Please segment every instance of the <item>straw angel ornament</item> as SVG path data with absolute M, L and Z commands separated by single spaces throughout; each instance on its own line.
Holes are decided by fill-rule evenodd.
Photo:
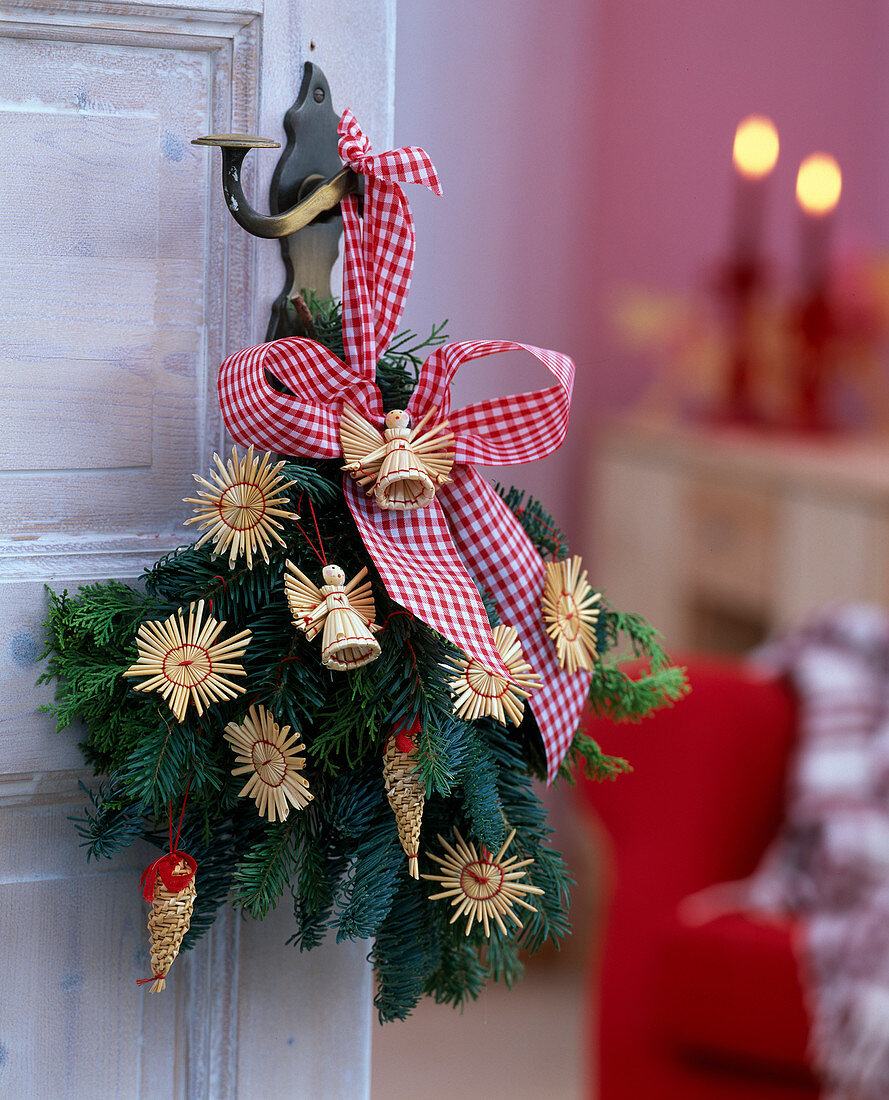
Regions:
M 369 571 L 365 567 L 346 585 L 344 571 L 336 565 L 325 565 L 322 572 L 324 583 L 320 589 L 288 559 L 286 563 L 285 592 L 295 625 L 304 632 L 310 641 L 322 632 L 322 662 L 328 668 L 341 671 L 351 670 L 370 663 L 378 657 L 381 649 L 373 634 L 381 629 L 374 623 L 375 607 L 370 582 L 361 583 Z
M 425 507 L 433 499 L 436 489 L 450 481 L 449 474 L 454 461 L 453 434 L 445 431 L 446 421 L 427 431 L 422 430 L 438 410 L 432 407 L 412 429 L 409 414 L 403 410 L 392 410 L 386 414 L 382 434 L 351 406 L 344 403 L 339 430 L 346 465 L 342 467 L 363 487 L 370 484 L 367 495 L 373 495 L 379 507 L 392 510 L 409 510 Z

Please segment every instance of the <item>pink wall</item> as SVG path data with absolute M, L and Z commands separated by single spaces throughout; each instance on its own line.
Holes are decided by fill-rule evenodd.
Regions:
M 604 0 L 601 7 L 597 86 L 599 157 L 593 220 L 597 325 L 606 335 L 594 367 L 609 407 L 637 394 L 649 368 L 617 350 L 604 319 L 612 288 L 630 282 L 673 288 L 700 286 L 708 263 L 718 256 L 728 236 L 732 194 L 731 143 L 737 120 L 754 111 L 772 116 L 781 137 L 781 157 L 772 179 L 768 223 L 770 243 L 780 273 L 790 282 L 795 272 L 798 223 L 793 190 L 800 159 L 820 148 L 837 157 L 844 172 L 844 192 L 836 220 L 837 237 L 885 244 L 889 230 L 889 4 L 881 0 L 746 0 L 742 3 L 717 3 L 707 0 L 625 2 Z
M 592 168 L 591 58 L 595 9 L 585 0 L 565 0 L 557 4 L 494 0 L 404 0 L 398 6 L 396 61 L 396 141 L 425 145 L 441 174 L 445 195 L 439 200 L 415 187 L 409 191 L 417 225 L 417 259 L 406 323 L 425 331 L 433 321 L 449 318 L 451 339 L 510 339 L 565 351 L 578 359 L 578 369 L 589 373 L 587 260 L 577 226 L 589 231 Z M 551 376 L 527 356 L 503 356 L 464 367 L 456 385 L 458 402 L 551 384 Z M 564 450 L 545 461 L 499 473 L 505 481 L 529 487 L 569 527 L 573 478 L 564 467 Z M 583 438 L 582 417 L 571 427 L 569 436 Z
M 411 189 L 418 230 L 417 269 L 407 322 L 419 328 L 448 315 L 453 338 L 514 338 L 572 353 L 579 367 L 572 424 L 564 449 L 546 461 L 507 474 L 548 502 L 580 550 L 582 473 L 596 419 L 621 407 L 642 389 L 652 366 L 622 350 L 610 329 L 608 306 L 615 288 L 630 283 L 677 289 L 698 285 L 727 238 L 731 205 L 731 142 L 736 121 L 753 110 L 773 116 L 782 137 L 781 157 L 772 181 L 769 227 L 779 268 L 793 270 L 797 213 L 792 199 L 796 168 L 803 155 L 818 148 L 834 153 L 844 169 L 844 195 L 837 219 L 841 237 L 885 244 L 889 234 L 889 0 L 608 0 L 549 3 L 514 0 L 405 0 L 399 5 L 396 84 L 396 140 L 425 144 L 442 173 L 446 197 L 441 201 Z M 506 363 L 487 368 L 464 368 L 478 377 L 459 386 L 465 398 L 542 384 L 539 371 Z

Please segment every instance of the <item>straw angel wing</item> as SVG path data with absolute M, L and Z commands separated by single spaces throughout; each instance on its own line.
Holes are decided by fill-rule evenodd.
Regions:
M 309 640 L 313 640 L 323 625 L 325 598 L 320 589 L 288 559 L 286 563 L 285 588 L 288 603 L 295 623 L 306 632 Z

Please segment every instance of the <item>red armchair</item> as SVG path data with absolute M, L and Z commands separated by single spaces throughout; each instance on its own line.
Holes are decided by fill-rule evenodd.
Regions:
M 738 663 L 696 659 L 688 665 L 692 692 L 683 702 L 634 728 L 591 719 L 586 728 L 608 752 L 629 757 L 635 771 L 611 784 L 580 783 L 577 792 L 585 810 L 598 817 L 613 845 L 614 884 L 601 960 L 590 974 L 590 1050 L 597 1053 L 599 1068 L 590 1067 L 590 1094 L 605 1100 L 814 1100 L 819 1094 L 805 1059 L 809 1020 L 793 947 L 794 924 L 758 921 L 741 915 L 723 916 L 695 926 L 680 919 L 679 902 L 706 886 L 747 876 L 753 871 L 780 823 L 786 771 L 795 729 L 794 703 L 787 688 L 758 678 Z

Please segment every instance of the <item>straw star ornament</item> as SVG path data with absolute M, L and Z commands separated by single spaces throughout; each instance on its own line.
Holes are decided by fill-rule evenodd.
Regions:
M 450 903 L 456 910 L 451 918 L 451 925 L 462 916 L 467 916 L 466 935 L 470 933 L 475 922 L 482 923 L 486 937 L 490 937 L 490 922 L 495 922 L 505 936 L 510 932 L 502 918 L 507 917 L 519 928 L 523 926 L 513 907 L 517 905 L 536 913 L 536 908 L 524 900 L 525 895 L 544 895 L 543 889 L 520 881 L 526 874 L 525 868 L 534 863 L 534 859 L 519 860 L 517 856 L 503 858 L 517 831 L 513 829 L 496 855 L 492 855 L 482 846 L 480 854 L 472 842 L 467 843 L 454 826 L 455 845 L 451 845 L 439 835 L 438 839 L 446 853 L 444 858 L 429 852 L 430 857 L 442 867 L 442 874 L 423 874 L 422 879 L 438 882 L 446 889 L 429 897 L 431 901 L 451 899 Z
M 546 578 L 542 606 L 542 614 L 546 631 L 555 643 L 559 664 L 567 673 L 572 674 L 580 669 L 592 672 L 598 653 L 596 631 L 596 624 L 599 618 L 601 593 L 594 592 L 587 579 L 587 570 L 581 571 L 582 559 L 577 554 L 570 559 L 546 563 Z
M 504 724 L 509 720 L 517 727 L 521 722 L 524 710 L 524 702 L 540 684 L 540 677 L 524 658 L 515 627 L 500 625 L 493 629 L 493 637 L 504 664 L 512 676 L 512 682 L 488 670 L 478 660 L 458 659 L 453 663 L 456 674 L 449 682 L 454 698 L 454 711 L 459 717 L 469 720 L 489 716 Z
M 245 669 L 234 659 L 243 655 L 249 643 L 252 631 L 244 630 L 224 641 L 216 640 L 226 624 L 210 616 L 204 621 L 204 600 L 189 605 L 187 624 L 181 608 L 165 621 L 148 621 L 141 624 L 137 634 L 138 657 L 135 663 L 122 674 L 126 677 L 147 677 L 144 681 L 133 686 L 139 691 L 156 691 L 164 698 L 178 721 L 182 722 L 190 702 L 194 704 L 198 715 L 202 715 L 206 707 L 215 702 L 233 699 L 244 692 L 244 687 L 228 678 L 246 676 Z
M 213 457 L 218 470 L 212 472 L 212 482 L 196 474 L 193 479 L 206 488 L 199 490 L 199 498 L 184 498 L 185 502 L 197 505 L 194 516 L 184 521 L 185 525 L 198 524 L 204 533 L 195 545 L 199 547 L 212 538 L 217 554 L 229 553 L 229 568 L 233 567 L 238 555 L 245 554 L 248 569 L 252 569 L 254 554 L 258 551 L 268 564 L 268 550 L 274 540 L 281 546 L 286 545 L 278 532 L 282 528 L 281 519 L 299 519 L 298 514 L 281 506 L 290 503 L 285 491 L 296 482 L 286 481 L 280 471 L 285 464 L 284 459 L 270 466 L 271 453 L 264 454 L 261 460 L 256 460 L 252 444 L 241 459 L 233 446 L 231 458 L 225 466 L 217 453 Z
M 313 797 L 307 781 L 300 773 L 305 767 L 305 750 L 298 731 L 291 734 L 289 726 L 279 727 L 272 714 L 264 706 L 251 706 L 246 718 L 240 723 L 228 723 L 223 734 L 235 753 L 237 766 L 231 771 L 234 776 L 252 773 L 246 784 L 239 793 L 239 797 L 253 797 L 260 814 L 272 822 L 287 820 L 291 807 L 302 809 Z

